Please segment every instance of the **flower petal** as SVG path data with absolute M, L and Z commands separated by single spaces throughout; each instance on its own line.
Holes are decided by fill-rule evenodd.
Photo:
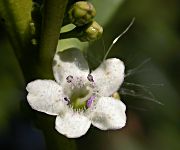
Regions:
M 31 107 L 36 110 L 42 112 L 52 115 L 57 115 L 65 110 L 65 107 L 67 107 L 63 99 L 65 97 L 62 91 L 62 90 L 61 86 L 56 83 L 55 81 L 51 80 L 36 80 L 29 83 L 26 88 L 28 92 L 27 99 Z
M 124 68 L 125 70 L 124 63 L 122 61 L 116 58 L 111 58 L 106 60 L 95 70 L 91 73 L 97 86 L 99 90 L 100 95 L 105 96 L 109 96 L 111 95 L 118 90 L 124 79 Z
M 126 108 L 125 104 L 122 101 L 118 100 L 117 100 L 111 97 L 103 97 L 98 100 L 97 101 L 97 102 L 92 108 L 90 115 L 91 120 L 93 125 L 98 128 L 102 130 L 115 129 L 119 129 L 125 126 L 126 122 L 126 116 L 125 112 Z
M 91 123 L 89 119 L 81 114 L 76 112 L 70 111 L 68 112 L 64 115 L 60 116 L 57 116 L 55 126 L 56 130 L 60 133 L 64 135 L 69 138 L 77 138 L 83 135 L 87 132 L 90 127 Z
M 74 76 L 83 76 L 87 77 L 87 76 L 89 72 L 89 68 L 87 63 L 81 52 L 77 49 L 69 49 L 62 52 L 57 52 L 59 53 L 55 54 L 54 61 L 53 69 L 55 78 L 56 80 L 59 84 L 64 84 L 62 83 L 66 82 L 66 79 L 69 75 Z

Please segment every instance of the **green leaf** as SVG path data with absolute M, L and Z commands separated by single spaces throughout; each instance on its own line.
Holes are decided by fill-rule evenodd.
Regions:
M 65 39 L 59 40 L 57 48 L 57 53 L 59 51 L 63 51 L 71 48 L 75 48 L 78 49 L 83 52 L 84 51 L 85 51 L 89 44 L 88 42 L 81 42 L 76 38 L 68 38 L 70 39 Z
M 29 42 L 30 38 L 30 28 L 31 14 L 32 4 L 32 0 L 0 0 L 0 14 L 1 20 L 5 27 L 8 33 L 16 53 L 17 57 L 21 57 L 21 52 L 24 48 L 27 43 Z
M 89 44 L 88 42 L 82 42 L 78 39 L 76 38 L 70 38 L 66 39 L 62 39 L 58 41 L 57 52 L 66 50 L 71 48 L 75 48 L 78 49 L 83 52 L 84 51 L 88 48 Z M 61 33 L 70 31 L 71 30 L 75 28 L 75 25 L 71 24 L 69 24 L 61 28 Z

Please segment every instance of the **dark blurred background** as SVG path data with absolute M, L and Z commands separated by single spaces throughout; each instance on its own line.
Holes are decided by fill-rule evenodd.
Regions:
M 119 150 L 157 150 L 161 149 L 166 150 L 180 150 L 180 108 L 180 53 L 180 1 L 176 0 L 166 1 L 168 0 L 125 0 L 118 8 L 116 12 L 111 18 L 104 28 L 104 33 L 103 38 L 106 49 L 104 49 L 102 39 L 92 44 L 87 55 L 90 64 L 93 68 L 101 62 L 106 50 L 116 36 L 117 37 L 128 25 L 134 16 L 136 18 L 135 22 L 126 34 L 115 44 L 108 57 L 117 57 L 123 60 L 126 66 L 126 74 L 125 81 L 120 90 L 121 97 L 123 101 L 127 106 L 127 114 L 128 118 L 126 127 L 120 130 L 114 131 L 101 131 L 93 127 L 89 130 L 87 134 L 81 138 L 76 140 L 78 149 Z M 35 150 L 46 150 L 46 143 L 43 134 L 40 129 L 37 129 L 28 114 L 23 114 L 22 105 L 24 94 L 22 89 L 23 85 L 23 77 L 14 54 L 3 27 L 0 27 L 0 81 L 0 149 Z M 97 17 L 101 18 L 98 14 L 98 5 L 97 8 Z M 108 9 L 108 5 L 102 12 Z

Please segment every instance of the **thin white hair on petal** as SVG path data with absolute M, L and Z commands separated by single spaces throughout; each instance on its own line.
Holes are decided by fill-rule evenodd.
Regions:
M 124 82 L 124 86 L 128 86 L 126 87 L 122 87 L 119 91 L 120 91 L 120 94 L 134 97 L 140 99 L 142 99 L 154 102 L 160 105 L 164 105 L 163 103 L 156 99 L 156 98 L 150 89 L 149 89 L 150 87 L 144 85 L 133 83 Z M 127 87 L 131 87 L 129 86 L 137 88 L 135 89 L 131 89 L 127 88 Z M 138 87 L 141 93 L 140 94 L 137 90 Z
M 165 85 L 162 83 L 153 83 L 150 85 L 155 86 L 160 86 L 158 87 L 162 86 L 161 87 Z
M 151 90 L 150 92 L 150 86 L 148 86 L 136 83 L 124 82 L 124 85 L 138 87 L 145 91 L 146 92 L 152 97 L 155 98 L 153 93 L 152 92 Z M 164 86 L 164 84 L 160 83 L 155 84 L 157 83 L 152 83 L 151 86 Z
M 148 86 L 143 85 L 135 83 L 124 82 L 124 84 L 128 86 L 132 86 L 137 87 L 141 89 L 145 92 L 147 92 L 148 95 L 155 99 L 155 96 L 154 95 L 150 90 Z
M 138 73 L 140 73 L 146 70 L 142 70 L 142 68 L 143 66 L 151 61 L 151 58 L 148 58 L 146 59 L 140 64 L 136 67 L 132 69 L 127 70 L 127 73 L 125 74 L 125 78 L 135 74 Z
M 119 36 L 114 39 L 112 43 L 109 47 L 107 51 L 106 50 L 105 42 L 104 41 L 103 36 L 101 39 L 103 47 L 103 51 L 104 55 L 103 53 L 104 56 L 102 61 L 102 57 L 98 56 L 98 54 L 95 58 L 92 53 L 84 53 L 85 58 L 88 58 L 89 56 L 90 60 L 94 60 L 92 61 L 88 61 L 94 66 L 96 66 L 96 64 L 101 64 L 107 57 L 112 48 L 118 40 L 119 39 L 128 31 L 133 24 L 135 20 L 135 17 L 134 17 L 128 26 Z
M 106 59 L 108 55 L 112 48 L 119 39 L 128 31 L 133 24 L 135 20 L 135 18 L 133 18 L 129 25 L 127 27 L 119 36 L 114 39 L 112 43 L 109 47 L 105 55 L 104 56 L 103 61 Z

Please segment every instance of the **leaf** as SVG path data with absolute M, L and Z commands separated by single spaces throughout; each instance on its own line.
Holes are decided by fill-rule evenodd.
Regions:
M 21 52 L 23 48 L 24 50 L 25 45 L 28 41 L 30 38 L 29 30 L 30 30 L 31 13 L 32 5 L 32 0 L 0 0 L 0 14 L 1 20 L 5 27 L 8 33 L 14 48 L 15 48 L 17 57 L 21 57 Z
M 76 38 L 70 38 L 66 39 L 62 39 L 58 41 L 57 52 L 59 51 L 63 51 L 71 48 L 75 48 L 78 49 L 83 52 L 84 51 L 86 50 L 89 45 L 89 43 L 87 42 L 82 42 L 80 41 Z M 61 33 L 70 31 L 71 30 L 76 26 L 72 24 L 69 24 L 61 28 Z
M 65 39 L 59 40 L 58 44 L 57 51 L 63 51 L 71 48 L 75 48 L 80 50 L 83 51 L 87 48 L 89 44 L 87 43 L 89 42 L 81 42 L 76 38 L 68 38 L 70 39 Z

